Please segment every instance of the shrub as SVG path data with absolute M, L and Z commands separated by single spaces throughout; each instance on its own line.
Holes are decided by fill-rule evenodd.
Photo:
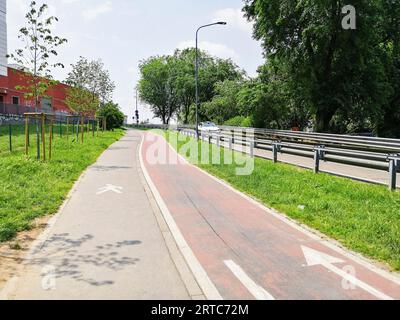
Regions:
M 108 103 L 101 107 L 97 114 L 99 117 L 106 118 L 106 123 L 108 131 L 109 130 L 114 130 L 114 129 L 122 127 L 124 120 L 125 116 L 124 115 L 121 111 L 118 105 L 111 102 Z
M 252 121 L 250 117 L 238 116 L 235 117 L 225 122 L 224 125 L 230 126 L 243 127 L 252 127 Z

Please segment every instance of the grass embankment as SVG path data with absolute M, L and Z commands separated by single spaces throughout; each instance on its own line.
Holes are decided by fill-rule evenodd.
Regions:
M 124 133 L 121 129 L 113 132 L 98 133 L 94 138 L 91 134 L 85 134 L 85 144 L 77 143 L 75 137 L 70 136 L 68 143 L 66 136 L 60 137 L 54 131 L 53 157 L 50 162 L 40 162 L 35 160 L 35 149 L 34 136 L 31 137 L 30 157 L 26 157 L 22 152 L 4 152 L 0 153 L 0 241 L 9 240 L 19 231 L 28 229 L 32 220 L 38 217 L 56 213 L 74 183 L 85 169 L 95 161 L 107 147 L 122 137 Z M 22 133 L 14 139 L 20 144 L 25 140 Z
M 224 180 L 239 190 L 257 199 L 266 205 L 276 209 L 292 218 L 313 228 L 339 241 L 348 248 L 388 264 L 395 270 L 400 270 L 400 192 L 389 192 L 386 187 L 353 181 L 348 179 L 322 174 L 317 175 L 310 171 L 285 164 L 275 164 L 265 159 L 255 158 L 255 165 L 253 173 L 249 176 L 236 176 L 236 165 L 211 165 L 199 164 L 198 166 L 212 174 Z M 209 148 L 221 154 L 222 160 L 225 153 L 214 145 Z M 174 147 L 179 149 L 185 142 L 181 141 L 177 143 L 171 143 Z M 180 152 L 193 163 L 194 158 Z M 189 138 L 185 137 L 187 142 Z

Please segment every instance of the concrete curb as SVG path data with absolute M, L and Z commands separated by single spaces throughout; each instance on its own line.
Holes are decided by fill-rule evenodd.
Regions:
M 186 261 L 205 296 L 209 300 L 222 300 L 222 297 L 202 266 L 187 243 L 175 222 L 169 210 L 151 179 L 144 165 L 142 152 L 145 135 L 142 135 L 142 140 L 139 153 L 140 159 L 140 164 L 145 178 L 149 187 L 168 226 L 170 231 L 174 238 L 177 246 Z
M 169 228 L 158 205 L 156 200 L 145 177 L 142 166 L 142 163 L 140 159 L 141 144 L 138 145 L 137 156 L 138 170 L 139 176 L 148 198 L 154 214 L 163 236 L 172 261 L 175 265 L 188 292 L 188 295 L 194 300 L 205 300 L 206 298 L 203 293 L 193 274 L 190 270 L 175 241 L 174 237 Z M 144 136 L 142 133 L 141 138 L 143 143 Z

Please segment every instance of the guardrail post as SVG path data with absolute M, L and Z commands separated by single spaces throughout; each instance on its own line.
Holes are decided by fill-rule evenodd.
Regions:
M 234 138 L 233 137 L 229 137 L 229 149 L 232 150 L 233 148 Z
M 325 147 L 323 146 L 317 146 L 314 150 L 314 173 L 319 173 L 320 171 L 320 161 L 324 159 L 325 155 Z
M 395 191 L 397 188 L 397 173 L 400 169 L 400 154 L 394 154 L 388 156 L 389 166 L 389 188 L 391 191 Z
M 255 141 L 253 140 L 254 141 L 250 141 L 250 157 L 253 158 L 254 156 Z
M 211 144 L 212 142 L 212 135 L 210 132 L 208 135 L 208 143 Z
M 282 151 L 281 150 L 281 143 L 279 142 L 273 142 L 272 144 L 273 158 L 273 162 L 276 163 L 278 162 L 278 152 Z
M 218 133 L 216 136 L 216 144 L 219 148 L 220 147 L 221 141 L 221 137 Z
M 320 154 L 318 149 L 314 149 L 314 173 L 319 173 L 320 167 Z

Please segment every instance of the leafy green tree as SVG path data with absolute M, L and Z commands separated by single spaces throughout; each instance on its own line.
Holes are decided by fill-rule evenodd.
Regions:
M 161 119 L 164 124 L 169 123 L 171 118 L 176 114 L 185 123 L 192 121 L 195 98 L 195 49 L 190 48 L 182 51 L 178 50 L 171 56 L 162 56 L 152 57 L 146 60 L 142 61 L 140 65 L 141 77 L 139 84 L 139 90 L 141 99 L 149 104 L 155 116 Z M 245 73 L 241 70 L 230 60 L 219 59 L 211 56 L 204 52 L 200 52 L 200 62 L 199 83 L 200 101 L 204 103 L 210 101 L 214 98 L 217 83 L 227 80 L 241 80 Z M 200 118 L 207 118 L 204 111 L 201 107 L 200 112 Z
M 179 108 L 177 101 L 178 96 L 177 94 L 175 82 L 176 76 L 175 60 L 169 56 L 156 56 L 143 61 L 140 64 L 141 79 L 138 87 L 141 100 L 149 104 L 155 116 L 161 119 L 164 124 L 168 124 L 173 116 Z
M 104 64 L 100 59 L 98 60 L 90 61 L 84 57 L 80 57 L 76 64 L 71 64 L 72 70 L 67 76 L 66 83 L 74 87 L 91 92 L 93 101 L 99 100 L 103 104 L 111 101 L 115 87 L 115 83 L 111 79 L 109 71 L 105 69 Z
M 99 117 L 104 118 L 106 119 L 107 129 L 109 130 L 113 130 L 117 128 L 119 128 L 123 126 L 125 116 L 124 115 L 120 109 L 118 105 L 112 102 L 107 102 L 103 107 L 98 110 L 97 115 Z
M 205 103 L 201 106 L 204 115 L 207 119 L 217 123 L 222 124 L 232 118 L 239 116 L 244 116 L 239 108 L 237 99 L 238 93 L 241 89 L 242 85 L 242 81 L 226 80 L 225 81 L 216 83 L 215 86 L 214 93 L 215 95 L 211 101 Z
M 23 44 L 22 48 L 16 50 L 15 53 L 9 55 L 15 62 L 23 66 L 26 76 L 27 86 L 18 86 L 18 89 L 22 89 L 26 91 L 26 98 L 34 101 L 35 108 L 37 109 L 41 97 L 43 97 L 51 86 L 54 86 L 57 82 L 53 80 L 51 72 L 53 68 L 60 67 L 64 68 L 63 64 L 58 62 L 51 62 L 53 58 L 58 55 L 57 48 L 68 41 L 65 39 L 54 35 L 51 28 L 54 23 L 58 21 L 58 18 L 54 16 L 47 16 L 46 12 L 48 8 L 47 4 L 38 5 L 36 1 L 31 1 L 29 9 L 26 15 L 26 26 L 20 29 L 18 37 Z
M 383 17 L 381 20 L 382 25 L 383 39 L 379 48 L 381 51 L 381 56 L 384 62 L 385 69 L 384 71 L 387 78 L 387 82 L 389 86 L 389 91 L 388 98 L 378 119 L 377 130 L 378 133 L 383 136 L 400 138 L 400 61 L 400 2 L 396 1 L 382 1 L 383 3 L 382 7 Z
M 96 95 L 95 98 L 92 93 L 86 89 L 77 87 L 71 87 L 67 89 L 67 97 L 65 102 L 70 109 L 75 112 L 81 115 L 90 117 L 95 115 L 99 107 L 100 103 L 99 99 Z
M 335 115 L 349 111 L 366 110 L 369 114 L 378 113 L 380 108 L 385 102 L 389 88 L 386 82 L 381 60 L 379 59 L 380 51 L 379 47 L 382 39 L 380 23 L 381 19 L 381 5 L 383 1 L 373 1 L 355 0 L 349 1 L 335 0 L 313 1 L 291 0 L 246 0 L 244 10 L 249 20 L 254 22 L 254 38 L 261 40 L 267 60 L 273 63 L 285 65 L 285 69 L 278 70 L 283 73 L 281 77 L 286 82 L 290 97 L 296 102 L 301 101 L 315 116 L 315 127 L 317 131 L 332 131 L 331 122 Z M 341 9 L 348 4 L 352 4 L 357 10 L 357 30 L 343 30 L 342 25 L 343 14 Z

